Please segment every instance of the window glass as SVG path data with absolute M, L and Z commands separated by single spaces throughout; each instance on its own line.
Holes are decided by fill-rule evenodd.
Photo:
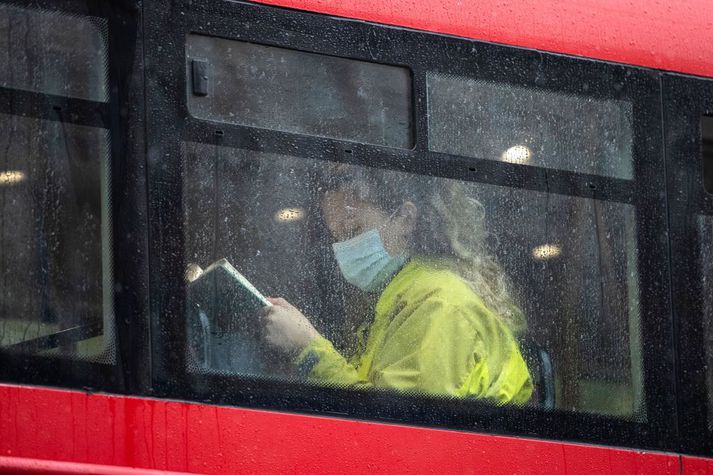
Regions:
M 528 87 L 524 87 L 430 72 L 427 77 L 429 120 L 429 147 L 434 151 L 485 159 L 628 179 L 632 179 L 632 106 L 629 101 L 605 100 Z
M 701 120 L 702 148 L 701 152 L 702 154 L 704 187 L 708 193 L 713 193 L 713 117 L 703 116 Z
M 707 364 L 706 376 L 708 391 L 709 402 L 708 407 L 708 423 L 710 428 L 713 429 L 713 216 L 698 216 L 699 237 L 700 243 L 699 260 L 702 296 L 703 309 L 703 320 L 705 331 L 705 344 Z
M 501 403 L 544 405 L 548 395 L 560 409 L 644 418 L 639 322 L 638 274 L 634 208 L 630 205 L 328 162 L 192 143 L 183 145 L 185 238 L 188 293 L 187 317 L 191 370 L 307 381 L 311 383 L 481 399 Z M 240 288 L 208 266 L 224 257 L 265 296 L 282 297 L 303 314 L 320 335 L 285 349 L 269 341 L 278 309 L 260 316 L 260 304 L 244 307 Z M 548 372 L 532 347 L 545 351 L 553 366 Z M 533 395 L 526 389 L 528 368 L 535 386 Z M 499 387 L 498 377 L 510 382 L 515 390 Z M 543 394 L 551 386 L 555 394 Z
M 404 68 L 329 56 L 198 35 L 189 35 L 187 41 L 188 106 L 191 113 L 198 118 L 310 135 L 330 137 L 393 147 L 410 148 L 412 144 L 412 91 L 410 70 Z M 206 77 L 206 91 L 200 92 L 198 81 Z M 199 67 L 205 67 L 205 74 L 197 72 Z M 198 77 L 194 79 L 194 68 Z
M 112 299 L 108 189 L 109 136 L 107 130 L 0 114 L 0 347 L 11 351 L 61 355 L 107 361 L 112 361 Z
M 0 5 L 0 86 L 104 102 L 108 100 L 108 68 L 107 25 L 105 19 L 76 16 L 62 13 Z

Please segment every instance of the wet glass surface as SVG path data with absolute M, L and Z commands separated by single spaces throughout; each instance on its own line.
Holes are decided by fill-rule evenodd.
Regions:
M 194 143 L 183 144 L 185 264 L 204 268 L 224 257 L 265 296 L 282 297 L 299 309 L 347 362 L 358 368 L 366 339 L 374 320 L 381 291 L 364 291 L 349 283 L 336 261 L 332 244 L 367 231 L 366 227 L 354 224 L 364 200 L 372 204 L 375 226 L 392 226 L 408 201 L 415 205 L 418 227 L 408 250 L 408 263 L 424 256 L 445 263 L 477 294 L 518 343 L 535 382 L 535 392 L 529 404 L 541 405 L 542 361 L 533 361 L 522 341 L 532 341 L 550 357 L 553 370 L 545 376 L 554 388 L 555 408 L 644 419 L 639 312 L 638 251 L 635 229 L 635 211 L 631 205 L 434 177 Z M 194 370 L 293 380 L 304 379 L 304 367 L 265 343 L 263 324 L 255 308 L 243 315 L 232 315 L 227 304 L 219 313 L 215 300 L 207 312 L 188 305 L 190 359 Z M 205 334 L 211 311 L 220 314 L 223 321 L 242 322 L 227 331 L 215 331 L 211 343 Z M 368 374 L 362 387 L 402 390 L 374 373 Z M 424 342 L 416 335 L 400 342 L 403 354 L 412 354 Z M 448 312 L 434 320 L 434 325 L 448 326 Z M 459 346 L 460 336 L 453 334 L 444 344 Z M 341 385 L 336 381 L 311 379 L 312 383 Z M 336 223 L 329 213 L 350 217 Z M 459 306 L 459 296 L 449 302 Z M 439 349 L 429 357 L 439 359 Z
M 29 9 L 2 4 L 0 10 L 0 86 L 57 95 L 103 102 L 108 101 L 108 56 L 107 23 L 106 19 L 73 15 L 45 10 Z
M 713 429 L 713 216 L 698 216 L 698 233 L 700 249 L 698 257 L 699 273 L 701 294 L 703 316 L 702 320 L 705 331 L 704 345 L 706 357 L 706 380 L 708 391 L 708 426 Z
M 111 228 L 108 193 L 109 179 L 109 135 L 106 130 L 63 123 L 0 114 L 0 347 L 13 351 L 51 354 L 106 361 L 113 361 L 111 260 L 110 256 Z
M 406 68 L 335 57 L 198 35 L 188 35 L 186 48 L 187 60 L 188 108 L 194 116 L 203 119 L 324 137 L 329 137 L 400 148 L 410 148 L 412 144 L 412 88 L 410 71 Z M 193 60 L 206 62 L 207 95 L 195 95 L 193 76 Z
M 713 117 L 707 116 L 703 116 L 701 119 L 701 128 L 702 148 L 701 150 L 703 166 L 703 178 L 705 190 L 709 193 L 713 193 Z
M 491 160 L 627 179 L 633 178 L 632 140 L 632 103 L 624 101 L 605 100 L 529 87 L 525 87 L 430 72 L 427 77 L 429 117 L 429 147 L 434 151 Z

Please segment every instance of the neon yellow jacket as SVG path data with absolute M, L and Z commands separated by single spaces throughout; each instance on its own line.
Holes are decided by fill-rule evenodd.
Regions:
M 437 266 L 435 261 L 412 259 L 392 280 L 384 290 L 376 305 L 375 318 L 368 331 L 368 337 L 364 343 L 364 331 L 360 332 L 357 352 L 347 361 L 327 340 L 319 335 L 297 357 L 296 363 L 307 373 L 307 377 L 321 383 L 365 388 L 372 387 L 445 396 L 482 398 L 501 404 L 511 402 L 521 404 L 528 401 L 532 392 L 532 383 L 528 370 L 512 333 L 457 274 Z

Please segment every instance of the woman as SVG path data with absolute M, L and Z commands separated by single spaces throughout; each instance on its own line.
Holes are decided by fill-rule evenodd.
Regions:
M 372 319 L 357 332 L 357 350 L 348 359 L 335 350 L 300 311 L 281 298 L 270 299 L 273 306 L 264 308 L 265 336 L 271 345 L 293 355 L 295 363 L 308 378 L 327 384 L 357 387 L 372 387 L 435 395 L 486 399 L 500 404 L 528 402 L 532 391 L 531 378 L 513 335 L 524 329 L 524 319 L 510 297 L 503 272 L 494 258 L 486 252 L 483 206 L 468 195 L 462 183 L 449 180 L 415 176 L 390 171 L 341 165 L 333 171 L 330 190 L 324 194 L 322 209 L 327 226 L 336 241 L 333 245 L 336 259 L 344 278 L 364 291 L 380 293 Z

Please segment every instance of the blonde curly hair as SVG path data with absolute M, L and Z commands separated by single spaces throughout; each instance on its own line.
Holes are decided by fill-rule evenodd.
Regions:
M 445 178 L 424 176 L 382 169 L 339 164 L 332 167 L 326 180 L 331 181 L 331 188 L 350 193 L 360 200 L 374 205 L 390 213 L 406 201 L 412 201 L 418 209 L 418 216 L 409 250 L 410 255 L 441 258 L 443 265 L 458 274 L 484 302 L 516 335 L 526 330 L 526 320 L 510 290 L 511 285 L 497 259 L 490 251 L 487 244 L 490 235 L 487 229 L 485 207 L 472 195 L 473 188 L 460 181 Z

